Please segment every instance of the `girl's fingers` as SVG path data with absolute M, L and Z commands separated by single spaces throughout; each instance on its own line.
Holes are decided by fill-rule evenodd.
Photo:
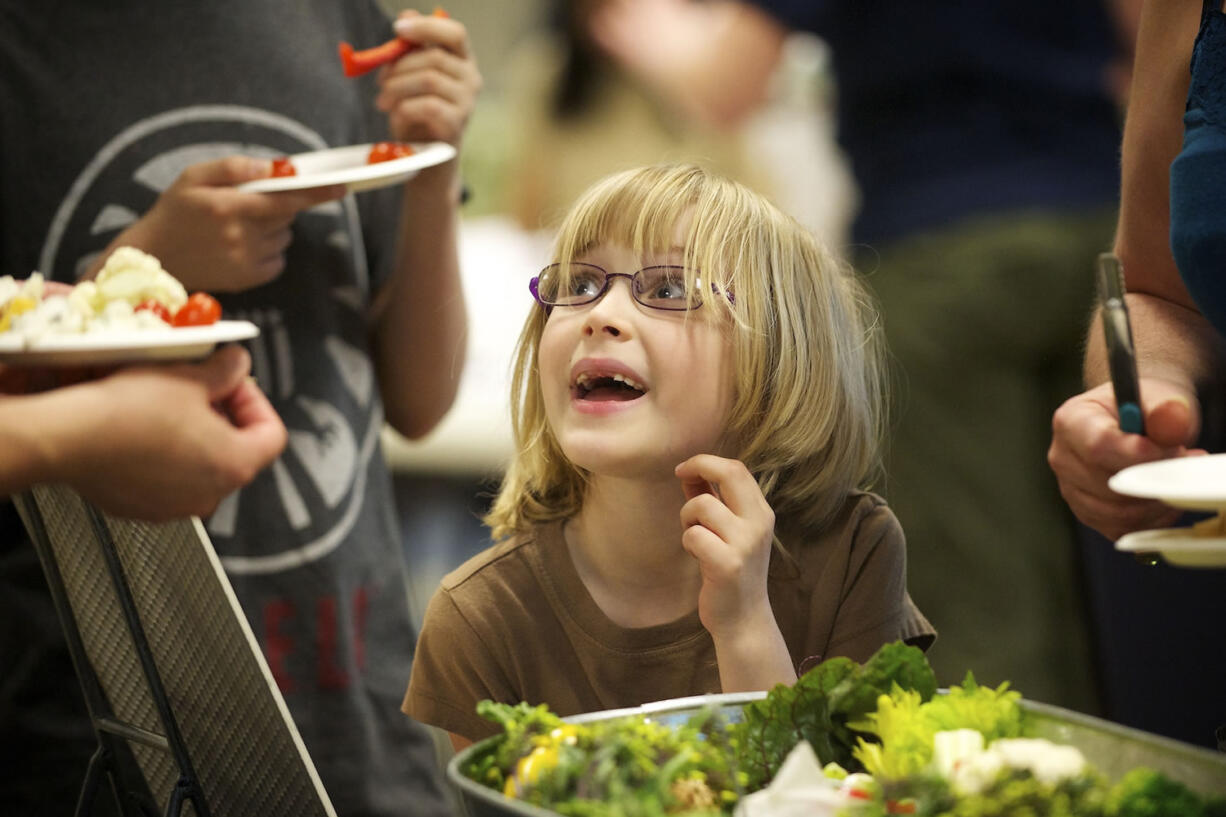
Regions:
M 681 522 L 683 530 L 696 525 L 703 526 L 726 541 L 730 541 L 735 537 L 740 520 L 719 498 L 709 493 L 702 493 L 686 502 L 681 509 Z
M 683 488 L 694 489 L 704 480 L 710 487 L 709 492 L 714 493 L 738 516 L 772 513 L 755 479 L 741 461 L 707 454 L 701 454 L 690 458 L 676 467 L 675 472 L 682 482 Z
M 704 578 L 720 581 L 733 578 L 739 574 L 744 558 L 732 548 L 719 536 L 705 527 L 698 525 L 687 528 L 682 535 L 682 547 L 701 564 Z

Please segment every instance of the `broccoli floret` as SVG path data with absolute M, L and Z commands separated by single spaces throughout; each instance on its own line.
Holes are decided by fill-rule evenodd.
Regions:
M 1206 805 L 1199 796 L 1184 785 L 1151 768 L 1141 767 L 1126 773 L 1108 794 L 1105 811 L 1106 817 L 1210 817 Z

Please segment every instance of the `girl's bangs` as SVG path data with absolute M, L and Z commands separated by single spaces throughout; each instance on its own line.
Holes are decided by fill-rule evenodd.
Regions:
M 688 258 L 691 249 L 687 236 L 676 236 L 676 227 L 692 209 L 698 198 L 697 179 L 686 180 L 683 173 L 661 173 L 657 168 L 615 176 L 596 186 L 580 199 L 561 226 L 555 248 L 555 262 L 574 260 L 598 245 L 611 244 L 627 247 L 641 257 L 651 254 L 668 252 L 681 244 Z

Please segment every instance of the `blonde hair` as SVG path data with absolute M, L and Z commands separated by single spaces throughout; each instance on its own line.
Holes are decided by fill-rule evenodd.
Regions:
M 601 244 L 625 245 L 641 256 L 667 251 L 676 244 L 678 226 L 684 226 L 684 262 L 691 287 L 696 270 L 723 295 L 705 297 L 701 308 L 726 310 L 732 339 L 734 397 L 726 429 L 731 449 L 754 475 L 781 523 L 790 520 L 804 527 L 824 525 L 852 490 L 868 487 L 879 474 L 884 416 L 884 350 L 874 304 L 852 269 L 824 248 L 807 230 L 753 191 L 692 164 L 651 166 L 615 174 L 594 185 L 576 203 L 558 231 L 553 261 L 568 261 Z M 581 508 L 588 474 L 567 460 L 547 422 L 537 369 L 537 349 L 548 315 L 544 308 L 534 308 L 520 335 L 513 366 L 511 409 L 516 452 L 486 520 L 495 540 L 525 532 L 538 523 L 571 517 Z

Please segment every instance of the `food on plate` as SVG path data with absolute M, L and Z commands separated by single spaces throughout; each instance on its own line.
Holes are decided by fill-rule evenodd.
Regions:
M 271 177 L 291 177 L 297 175 L 297 171 L 291 159 L 287 157 L 279 157 L 272 160 L 272 168 Z
M 789 686 L 781 685 L 736 712 L 708 707 L 675 728 L 646 715 L 573 723 L 563 721 L 543 705 L 480 703 L 478 712 L 503 726 L 503 734 L 473 748 L 460 768 L 460 773 L 513 799 L 575 817 L 662 817 L 674 815 L 753 817 L 1111 817 L 1226 817 L 1226 799 L 1204 797 L 1158 771 L 1138 767 L 1112 783 L 1077 748 L 1028 734 L 1028 714 L 1021 704 L 1021 695 L 1004 684 L 994 688 L 978 685 L 969 673 L 963 684 L 937 695 L 935 678 L 922 652 L 899 642 L 885 646 L 862 666 L 842 657 L 826 660 Z
M 192 294 L 174 315 L 170 323 L 175 327 L 198 326 L 212 325 L 220 319 L 221 309 L 219 302 L 209 294 L 202 292 L 197 292 Z
M 345 77 L 357 77 L 383 65 L 394 61 L 418 47 L 417 45 L 398 37 L 370 49 L 356 50 L 347 42 L 342 41 L 339 45 L 338 49 Z M 440 7 L 436 7 L 431 16 L 444 18 L 449 17 L 448 13 Z
M 204 293 L 188 294 L 180 282 L 163 269 L 155 257 L 131 247 L 120 247 L 111 254 L 94 280 L 81 282 L 64 294 L 48 294 L 42 274 L 35 272 L 22 282 L 8 276 L 0 277 L 0 332 L 18 334 L 28 343 L 48 335 L 62 335 L 124 330 L 166 329 L 172 326 L 191 326 L 210 325 L 220 319 L 221 310 L 217 300 Z
M 412 146 L 406 143 L 390 141 L 382 141 L 372 144 L 367 159 L 368 165 L 406 157 L 415 154 Z
M 505 735 L 496 750 L 480 758 L 465 773 L 510 797 L 569 814 L 581 813 L 583 803 L 627 804 L 626 815 L 637 813 L 634 803 L 672 804 L 682 811 L 720 813 L 736 800 L 738 786 L 728 764 L 729 753 L 721 731 L 710 727 L 713 715 L 706 714 L 676 728 L 642 719 L 622 720 L 579 725 L 565 723 L 544 706 L 494 704 L 484 700 L 477 711 L 504 726 Z M 590 814 L 607 813 L 594 808 Z

